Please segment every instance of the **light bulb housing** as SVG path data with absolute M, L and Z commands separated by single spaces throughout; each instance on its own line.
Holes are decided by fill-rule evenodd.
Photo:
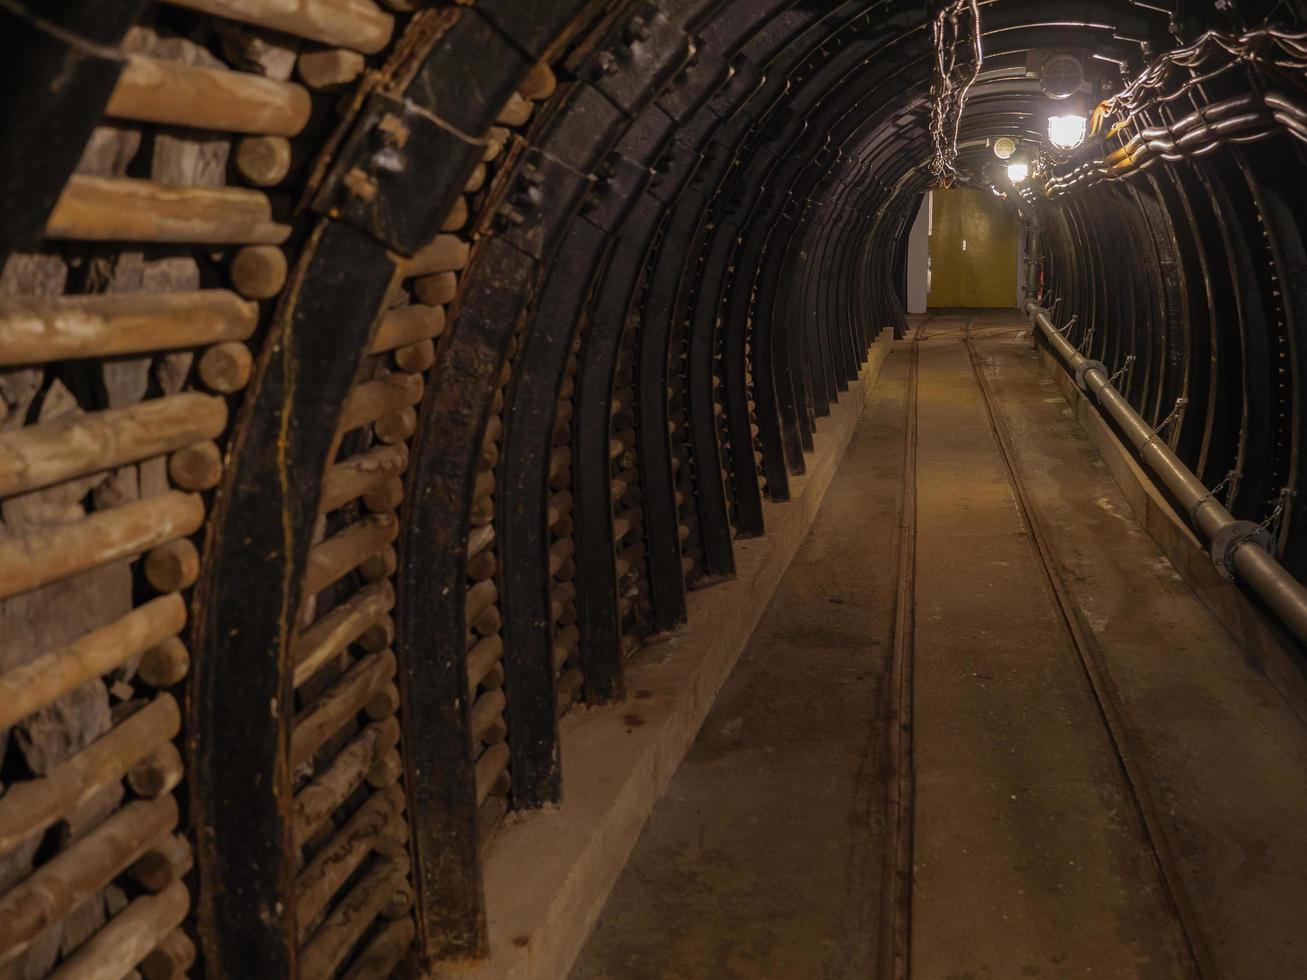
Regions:
M 1017 148 L 1015 143 L 1011 138 L 1005 137 L 1000 137 L 994 142 L 993 151 L 998 158 L 1005 161 L 1011 158 L 1015 153 Z
M 1008 165 L 1007 170 L 1007 174 L 1009 179 L 1012 183 L 1017 184 L 1024 182 L 1029 176 L 1029 165 L 1025 163 L 1017 162 Z
M 1049 118 L 1048 130 L 1049 140 L 1054 147 L 1064 150 L 1069 150 L 1077 147 L 1084 141 L 1087 127 L 1087 120 L 1085 116 L 1077 114 L 1054 115 Z

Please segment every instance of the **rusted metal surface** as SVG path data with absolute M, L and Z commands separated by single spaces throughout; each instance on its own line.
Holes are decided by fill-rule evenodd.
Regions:
M 197 655 L 188 722 L 192 770 L 199 780 L 192 788 L 202 882 L 199 915 L 207 958 L 214 972 L 238 975 L 268 968 L 290 974 L 295 962 L 292 853 L 289 820 L 292 797 L 290 763 L 286 752 L 294 695 L 291 683 L 290 646 L 318 504 L 318 489 L 335 445 L 338 413 L 359 372 L 358 354 L 366 350 L 378 311 L 396 271 L 384 246 L 340 224 L 324 223 L 317 231 L 293 281 L 236 427 L 235 460 L 210 522 L 194 632 Z M 251 701 L 267 706 L 267 712 L 249 712 Z

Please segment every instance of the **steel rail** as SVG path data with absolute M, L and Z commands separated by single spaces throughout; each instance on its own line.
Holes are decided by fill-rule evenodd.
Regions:
M 1067 570 L 1026 481 L 1012 435 L 999 406 L 997 392 L 981 367 L 981 357 L 974 342 L 974 317 L 964 325 L 963 341 L 971 371 L 983 402 L 985 415 L 1005 470 L 1052 606 L 1080 663 L 1142 831 L 1153 860 L 1159 887 L 1167 903 L 1178 942 L 1189 955 L 1192 969 L 1185 974 L 1201 978 L 1218 977 L 1194 907 L 1175 856 L 1174 846 L 1152 787 L 1154 782 L 1132 747 L 1123 701 L 1093 629 L 1085 623 L 1067 579 Z
M 1307 588 L 1290 574 L 1266 546 L 1269 539 L 1255 523 L 1237 520 L 1161 439 L 1112 384 L 1106 367 L 1081 355 L 1052 323 L 1047 310 L 1028 300 L 1023 309 L 1083 389 L 1094 396 L 1099 406 L 1114 420 L 1144 462 L 1161 481 L 1209 543 L 1213 562 L 1252 589 L 1300 641 L 1307 643 Z
M 908 980 L 911 973 L 911 925 L 913 870 L 915 783 L 913 744 L 916 570 L 918 405 L 920 344 L 925 338 L 925 328 L 934 315 L 929 315 L 919 324 L 906 349 L 908 360 L 904 405 L 903 468 L 901 497 L 894 539 L 897 573 L 890 672 L 888 745 L 886 755 L 890 769 L 886 782 L 885 819 L 884 882 L 881 895 L 878 961 L 878 980 Z

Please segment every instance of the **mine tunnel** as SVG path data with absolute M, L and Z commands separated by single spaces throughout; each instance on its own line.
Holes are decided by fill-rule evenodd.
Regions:
M 1302 0 L 0 0 L 0 980 L 494 978 L 579 979 L 1307 978 L 1307 510 L 1298 505 L 1307 390 L 1307 41 Z

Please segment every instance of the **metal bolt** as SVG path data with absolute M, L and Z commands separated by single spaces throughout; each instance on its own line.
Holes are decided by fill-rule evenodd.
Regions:
M 400 148 L 405 146 L 411 134 L 406 124 L 398 117 L 391 113 L 385 113 L 376 128 L 382 135 L 387 144 Z
M 619 64 L 615 55 L 608 51 L 601 51 L 596 58 L 596 62 L 601 74 L 613 76 L 619 69 Z
M 347 172 L 342 182 L 352 196 L 367 202 L 374 200 L 378 192 L 378 188 L 374 179 L 362 168 L 356 167 Z
M 406 160 L 396 147 L 390 146 L 385 146 L 375 152 L 371 158 L 371 164 L 374 170 L 397 174 L 403 172 L 406 166 Z
M 639 42 L 647 41 L 651 35 L 651 31 L 649 26 L 643 17 L 635 16 L 625 30 L 625 36 L 628 44 L 633 44 Z
M 526 220 L 524 215 L 511 206 L 506 205 L 499 210 L 498 218 L 502 225 L 509 225 L 520 226 L 524 224 Z
M 513 202 L 523 209 L 529 211 L 536 210 L 543 202 L 543 195 L 538 188 L 524 187 L 516 190 L 513 194 Z

